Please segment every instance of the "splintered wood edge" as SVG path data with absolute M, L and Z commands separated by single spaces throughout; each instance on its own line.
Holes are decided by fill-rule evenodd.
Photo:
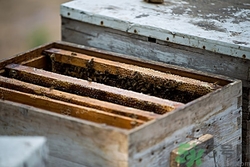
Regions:
M 129 107 L 136 107 L 136 105 L 143 105 L 148 104 L 147 108 L 150 106 L 156 108 L 158 113 L 164 113 L 175 109 L 184 105 L 183 103 L 176 102 L 159 98 L 146 95 L 122 89 L 101 84 L 75 78 L 54 73 L 26 66 L 15 64 L 10 64 L 4 68 L 9 71 L 10 77 L 16 78 L 21 77 L 21 79 L 30 81 L 31 82 L 38 82 L 35 84 L 46 84 L 50 86 L 61 86 L 65 89 L 76 89 L 73 91 L 82 91 L 82 89 L 87 89 L 89 94 L 92 93 L 96 94 L 96 91 L 100 93 L 105 94 L 105 98 L 114 99 L 114 101 L 118 101 L 124 105 L 130 102 L 134 105 Z M 82 88 L 80 90 L 74 88 Z
M 170 154 L 170 167 L 182 167 L 186 166 L 185 164 L 181 164 L 177 162 L 178 157 L 184 158 L 185 159 L 184 155 L 188 156 L 189 155 L 191 150 L 195 149 L 197 151 L 201 150 L 202 152 L 202 157 L 199 158 L 202 158 L 206 156 L 206 155 L 214 149 L 214 140 L 213 135 L 209 134 L 206 134 L 195 140 L 191 140 L 190 142 L 182 144 L 177 148 L 173 150 Z
M 221 87 L 215 83 L 210 83 L 202 81 L 195 79 L 184 77 L 177 75 L 162 72 L 151 69 L 123 63 L 117 62 L 96 57 L 80 53 L 73 52 L 60 49 L 52 48 L 44 51 L 43 54 L 51 55 L 52 60 L 81 67 L 86 67 L 86 65 L 92 58 L 94 62 L 93 68 L 100 71 L 107 71 L 112 74 L 117 75 L 121 74 L 127 76 L 129 76 L 135 72 L 139 73 L 145 78 L 156 81 L 156 85 L 165 81 L 174 81 L 179 85 L 175 88 L 178 90 L 192 92 L 197 94 L 202 95 L 206 94 Z
M 0 87 L 0 91 L 1 99 L 3 100 L 7 100 L 15 102 L 33 106 L 39 108 L 54 112 L 61 114 L 70 116 L 98 123 L 101 123 L 122 128 L 127 129 L 131 129 L 144 123 L 145 122 L 140 120 L 129 118 L 124 116 L 116 115 L 111 113 L 103 112 L 103 111 L 87 107 L 85 107 L 60 101 L 41 96 L 20 92 L 15 90 L 11 90 L 6 88 Z
M 53 99 L 65 101 L 63 102 L 69 102 L 75 104 L 80 105 L 97 109 L 104 111 L 109 112 L 120 115 L 134 118 L 139 119 L 144 121 L 148 121 L 156 118 L 160 116 L 160 115 L 150 112 L 146 112 L 138 109 L 127 107 L 120 105 L 99 100 L 82 96 L 77 95 L 56 90 L 40 86 L 10 78 L 8 78 L 0 76 L 0 86 L 7 88 L 12 89 L 26 93 L 28 93 L 45 96 Z

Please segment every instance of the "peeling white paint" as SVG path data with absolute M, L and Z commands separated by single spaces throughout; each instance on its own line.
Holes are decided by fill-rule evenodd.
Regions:
M 206 8 L 197 7 L 198 5 L 189 4 L 188 2 L 177 0 L 168 0 L 162 5 L 149 4 L 141 0 L 136 1 L 132 0 L 109 0 L 104 1 L 82 0 L 77 0 L 63 4 L 61 5 L 61 15 L 64 17 L 73 19 L 92 24 L 99 25 L 102 20 L 104 22 L 103 26 L 131 33 L 136 33 L 140 35 L 153 37 L 164 41 L 168 38 L 170 43 L 171 42 L 199 48 L 203 48 L 204 45 L 207 51 L 208 50 L 233 56 L 250 59 L 250 20 L 248 16 L 250 16 L 250 8 L 240 9 L 242 8 L 229 5 L 225 8 L 221 8 L 221 16 L 211 10 L 211 13 L 207 14 L 203 12 Z M 217 6 L 216 1 L 211 6 Z M 197 12 L 193 15 L 189 14 L 191 12 Z M 241 0 L 239 0 L 239 5 Z

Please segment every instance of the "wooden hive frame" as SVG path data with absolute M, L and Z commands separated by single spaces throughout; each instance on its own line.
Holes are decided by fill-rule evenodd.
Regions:
M 241 82 L 225 77 L 207 74 L 174 66 L 151 61 L 147 62 L 136 58 L 67 43 L 56 42 L 38 48 L 5 61 L 1 62 L 0 91 L 1 96 L 0 107 L 0 123 L 2 127 L 0 134 L 15 135 L 44 135 L 48 137 L 49 145 L 51 150 L 50 159 L 51 166 L 60 166 L 60 163 L 72 166 L 151 166 L 163 166 L 176 164 L 170 157 L 170 152 L 178 147 L 178 143 L 190 141 L 208 134 L 213 137 L 214 146 L 207 150 L 206 155 L 210 154 L 215 150 L 219 150 L 223 143 L 231 144 L 235 149 L 241 141 Z M 220 156 L 214 155 L 210 158 L 204 155 L 204 164 L 213 162 L 215 157 L 225 165 L 238 163 L 240 156 L 236 155 L 229 161 Z M 167 97 L 161 95 L 162 90 L 167 90 L 171 92 Z M 174 92 L 179 98 L 170 95 Z M 144 86 L 151 92 L 144 91 Z M 234 127 L 232 130 L 229 125 Z

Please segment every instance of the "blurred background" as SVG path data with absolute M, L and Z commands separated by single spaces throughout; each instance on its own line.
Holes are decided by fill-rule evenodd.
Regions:
M 45 0 L 41 1 L 29 0 L 23 0 L 19 1 L 13 0 L 0 0 L 0 60 L 10 57 L 21 52 L 27 51 L 29 49 L 42 44 L 53 41 L 59 40 L 61 39 L 60 34 L 61 23 L 60 14 L 60 4 L 70 1 L 68 0 Z

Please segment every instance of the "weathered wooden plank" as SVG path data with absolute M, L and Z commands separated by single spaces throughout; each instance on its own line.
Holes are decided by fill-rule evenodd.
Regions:
M 157 38 L 151 38 L 155 42 L 149 41 L 151 36 L 140 36 L 135 33 L 132 35 L 126 32 L 118 31 L 110 28 L 106 28 L 102 26 L 98 26 L 62 17 L 62 40 L 99 48 L 111 51 L 133 55 L 141 58 L 154 60 L 164 62 L 207 72 L 229 76 L 233 78 L 241 79 L 244 87 L 249 88 L 250 86 L 250 72 L 249 47 L 246 53 L 234 52 L 234 53 L 239 54 L 239 57 L 232 56 L 232 46 L 225 47 L 229 52 L 225 54 L 216 53 L 208 51 L 207 45 L 202 45 L 203 41 L 197 41 L 197 44 L 201 45 L 200 49 L 174 44 L 176 39 L 175 36 L 166 38 L 166 40 L 160 40 Z M 243 131 L 243 139 L 248 134 L 247 131 Z M 243 109 L 243 113 L 250 112 L 250 107 L 247 110 Z M 234 45 L 240 50 L 242 50 L 241 46 Z M 181 41 L 185 41 L 186 37 L 182 37 Z M 214 43 L 212 47 L 220 45 Z M 244 140 L 244 145 L 249 142 Z M 100 40 L 106 41 L 101 44 Z M 221 51 L 223 49 L 220 49 L 215 52 Z M 246 159 L 250 160 L 248 155 Z M 250 146 L 242 148 L 245 149 Z M 243 117 L 244 120 L 247 117 Z M 190 45 L 190 41 L 188 41 Z
M 89 167 L 84 165 L 83 165 L 69 161 L 65 160 L 66 159 L 59 158 L 52 156 L 49 157 L 49 162 L 48 166 L 51 167 L 56 167 L 60 166 L 67 167 Z
M 234 109 L 230 108 L 220 112 L 220 116 L 223 116 L 224 120 L 222 121 L 218 120 L 221 119 L 216 114 L 212 115 L 210 119 L 206 120 L 205 122 L 201 122 L 193 123 L 192 125 L 183 127 L 182 129 L 177 130 L 166 138 L 162 138 L 153 146 L 147 149 L 141 151 L 131 157 L 131 167 L 136 166 L 135 167 L 139 166 L 152 167 L 150 166 L 161 167 L 170 166 L 170 154 L 171 150 L 176 148 L 180 146 L 184 143 L 188 142 L 195 139 L 204 134 L 212 132 L 217 135 L 216 137 L 216 141 L 214 141 L 214 149 L 206 156 L 202 159 L 202 163 L 201 167 L 214 167 L 215 165 L 214 159 L 218 159 L 216 163 L 217 166 L 224 167 L 224 166 L 219 164 L 226 164 L 227 159 L 225 154 L 222 154 L 222 150 L 220 148 L 220 144 L 231 144 L 233 148 L 232 166 L 236 166 L 236 164 L 241 163 L 241 160 L 238 160 L 242 153 L 238 153 L 235 148 L 241 145 L 241 139 L 240 141 L 241 132 L 240 128 L 236 130 L 231 128 L 237 126 L 235 116 L 239 117 L 239 110 Z M 223 133 L 217 132 L 213 132 L 216 128 L 221 130 L 218 130 L 223 132 L 225 130 L 228 131 Z M 195 131 L 199 128 L 201 128 L 200 132 Z M 226 121 L 231 121 L 230 126 Z M 228 143 L 231 139 L 234 143 Z M 218 152 L 214 155 L 213 152 Z M 232 111 L 235 114 L 231 114 Z M 168 128 L 172 128 L 169 125 Z M 151 139 L 155 141 L 155 138 Z M 185 162 L 189 162 L 188 160 Z M 153 135 L 156 136 L 156 134 Z
M 140 36 L 136 34 L 131 35 L 127 33 L 112 29 L 100 26 L 93 25 L 62 17 L 62 37 L 63 41 L 72 42 L 83 45 L 97 48 L 119 53 L 135 56 L 145 60 L 152 60 L 166 63 L 180 66 L 211 73 L 223 75 L 243 80 L 243 86 L 250 87 L 249 78 L 250 60 L 246 59 L 237 58 L 233 58 L 227 55 L 216 53 L 201 49 L 179 45 L 156 39 L 156 43 L 149 42 L 147 36 Z M 221 83 L 222 81 L 212 79 L 211 82 L 217 82 Z
M 157 118 L 132 129 L 125 129 L 113 126 L 109 126 L 102 124 L 59 114 L 29 106 L 34 104 L 28 103 L 28 105 L 12 102 L 0 100 L 0 134 L 15 135 L 44 135 L 48 137 L 49 145 L 51 149 L 52 162 L 55 166 L 57 161 L 63 160 L 58 164 L 62 164 L 87 167 L 85 166 L 136 167 L 140 166 L 147 167 L 164 167 L 169 165 L 170 153 L 173 149 L 179 147 L 181 143 L 193 140 L 205 134 L 212 134 L 214 137 L 214 145 L 220 146 L 224 143 L 232 144 L 234 149 L 241 141 L 241 85 L 240 81 L 228 79 L 225 77 L 221 77 L 224 83 L 223 87 L 216 90 L 202 97 L 180 107 Z M 68 84 L 71 80 L 81 86 L 78 79 L 57 74 L 57 78 L 53 74 L 36 68 L 19 65 L 15 66 L 7 65 L 5 76 L 9 75 L 20 80 L 17 84 L 21 84 L 25 81 L 41 85 L 47 86 L 46 90 L 57 91 L 58 88 L 63 91 L 67 91 L 62 83 L 58 87 L 57 83 L 63 78 L 64 84 Z M 218 153 L 211 156 L 212 150 L 205 158 L 202 167 L 206 167 L 211 164 L 215 166 L 226 165 L 237 166 L 241 161 L 235 151 L 231 159 L 227 160 L 221 152 L 220 147 L 217 147 L 212 151 Z M 79 46 L 70 51 L 75 52 L 79 49 L 84 48 L 80 53 L 87 54 L 85 51 L 101 56 L 113 57 L 112 54 L 103 55 L 101 51 L 93 52 L 98 49 L 93 49 L 82 46 Z M 14 84 L 8 83 L 9 89 L 14 92 L 25 90 L 22 94 L 26 94 L 30 97 L 37 97 L 34 95 L 30 96 L 32 92 L 29 88 L 23 88 Z M 176 67 L 176 71 L 182 73 L 196 77 L 196 73 L 205 78 L 206 74 L 197 72 L 192 74 L 192 71 Z M 164 73 L 167 66 L 160 63 L 156 66 L 150 62 L 142 61 L 142 66 L 150 66 L 161 69 Z M 72 46 L 65 47 L 61 44 L 53 44 L 52 48 L 67 49 Z M 209 75 L 213 81 L 217 80 L 220 76 Z M 118 55 L 115 59 L 123 60 L 122 55 Z M 140 64 L 140 59 L 136 59 L 135 63 Z M 175 70 L 174 66 L 169 67 L 173 72 Z M 74 93 L 80 90 L 73 87 Z M 129 62 L 134 60 L 124 57 Z M 88 84 L 92 85 L 95 83 L 86 81 Z M 41 75 L 44 80 L 39 80 Z M 8 79 L 10 82 L 16 79 Z M 104 113 L 113 114 L 106 111 Z M 83 106 L 76 105 L 78 108 Z M 65 102 L 59 101 L 60 104 Z M 47 99 L 49 97 L 41 97 Z M 45 109 L 49 110 L 49 106 Z M 38 92 L 36 94 L 42 94 Z
M 82 45 L 73 44 L 68 42 L 62 41 L 54 43 L 54 48 L 69 50 L 73 52 L 76 52 L 93 56 L 100 58 L 113 60 L 114 61 L 134 65 L 159 71 L 169 73 L 199 80 L 212 83 L 218 83 L 223 86 L 226 85 L 232 81 L 233 81 L 231 78 L 223 76 L 215 75 L 209 73 L 205 73 L 201 71 L 194 70 L 189 68 L 185 68 L 181 66 L 171 65 L 173 64 L 168 64 L 157 61 L 150 60 L 150 62 L 146 59 L 141 58 L 134 56 L 130 56 L 126 54 L 124 54 L 102 50 L 95 48 Z M 136 34 L 133 38 L 137 39 Z M 142 40 L 141 37 L 137 40 Z
M 241 80 L 231 84 L 211 93 L 207 97 L 203 96 L 203 97 L 192 102 L 188 104 L 183 108 L 170 113 L 166 114 L 162 117 L 150 125 L 163 126 L 166 124 L 167 129 L 159 129 L 159 131 L 163 131 L 165 136 L 169 135 L 175 131 L 186 125 L 191 125 L 195 120 L 199 123 L 206 121 L 211 115 L 216 114 L 217 118 L 220 116 L 219 113 L 223 114 L 227 108 L 233 111 L 241 107 L 241 105 L 238 105 L 237 102 L 242 97 Z M 141 146 L 136 149 L 145 149 L 142 147 L 149 147 L 149 143 L 141 142 L 137 142 Z M 144 130 L 145 126 L 141 126 L 139 132 L 147 134 Z M 134 131 L 131 137 L 135 137 L 139 135 L 138 131 Z M 214 136 L 212 131 L 206 132 Z M 169 122 L 174 122 L 174 124 L 168 124 Z M 236 115 L 240 116 L 241 112 Z M 224 131 L 219 131 L 218 134 L 222 132 Z M 134 138 L 135 142 L 138 139 Z M 151 139 L 151 145 L 153 143 Z M 217 141 L 216 138 L 213 140 Z M 172 125 L 168 127 L 167 125 Z M 202 129 L 199 129 L 199 133 L 200 131 Z M 199 108 L 202 106 L 202 109 Z M 214 131 L 217 129 L 213 129 Z
M 242 123 L 243 124 L 242 129 L 242 153 L 246 156 L 241 157 L 243 158 L 243 162 L 250 162 L 250 120 L 249 122 L 250 116 L 250 88 L 243 88 L 243 94 L 242 101 L 243 105 L 242 110 L 243 114 Z
M 66 161 L 70 161 L 66 164 L 75 164 L 69 162 L 81 162 L 85 161 L 83 166 L 95 166 L 99 164 L 100 160 L 99 158 L 96 159 L 97 154 L 91 155 L 91 151 L 92 153 L 95 149 L 88 150 L 82 154 L 83 150 L 82 148 L 80 153 L 77 147 L 73 146 L 79 142 L 81 144 L 81 148 L 83 142 L 85 147 L 90 145 L 90 143 L 85 143 L 87 136 L 79 139 L 80 135 L 76 137 L 72 145 L 72 139 L 69 138 L 73 136 L 69 134 L 75 133 L 85 134 L 91 132 L 80 126 L 80 124 L 76 125 L 71 122 L 66 124 L 64 123 L 69 119 L 72 121 L 73 118 L 67 117 L 67 119 L 62 119 L 60 115 L 58 116 L 57 121 L 54 120 L 55 118 L 53 113 L 49 113 L 45 111 L 40 112 L 38 108 L 34 112 L 32 107 L 25 110 L 23 110 L 23 105 L 14 105 L 16 108 L 10 107 L 8 103 L 4 102 L 4 106 L 0 104 L 1 108 L 0 119 L 1 119 L 0 123 L 2 128 L 0 130 L 0 135 L 4 132 L 10 135 L 23 134 L 27 135 L 32 134 L 36 134 L 41 135 L 41 131 L 46 132 L 46 136 L 51 136 L 47 139 L 49 139 L 49 144 L 52 149 L 52 155 L 56 157 L 60 157 Z M 164 139 L 164 141 L 159 143 L 152 148 L 146 151 L 145 150 L 139 154 L 135 155 L 134 157 L 136 161 L 135 166 L 158 166 L 156 167 L 166 166 L 168 163 L 168 158 L 170 155 L 167 150 L 175 148 L 173 147 L 178 147 L 179 143 L 190 140 L 186 136 L 193 133 L 193 131 L 195 136 L 196 130 L 191 125 L 191 130 L 184 127 L 184 129 L 177 130 L 174 134 L 170 135 L 172 139 L 168 138 Z M 225 110 L 221 111 L 219 107 L 215 110 L 220 110 L 221 114 L 219 116 L 215 115 L 216 111 L 211 112 L 208 117 L 213 116 L 205 122 L 202 122 L 202 125 L 207 128 L 213 131 L 212 129 L 220 128 L 221 130 L 225 130 L 225 126 L 230 129 L 233 127 L 228 125 L 226 120 L 235 124 L 234 118 L 239 114 L 239 111 L 235 111 L 234 114 L 231 114 L 233 107 L 229 110 Z M 112 164 L 106 161 L 102 161 L 102 166 L 113 166 L 114 163 L 116 166 L 120 166 L 115 160 L 114 162 L 114 157 L 109 157 L 113 159 Z M 232 131 L 227 135 L 233 136 L 237 136 L 239 139 L 240 133 L 233 134 Z M 48 125 L 42 122 L 48 122 L 53 122 L 53 126 Z M 223 138 L 224 134 L 218 133 L 218 138 Z M 95 136 L 96 140 L 98 140 L 100 136 L 93 135 L 91 137 Z M 85 155 L 82 158 L 76 159 L 79 155 Z M 147 158 L 141 157 L 141 156 L 146 154 L 148 156 Z M 44 117 L 49 114 L 48 118 L 44 121 Z M 150 131 L 151 133 L 153 132 L 152 136 L 155 136 L 155 131 Z M 58 151 L 58 147 L 66 151 Z M 169 125 L 177 121 L 172 119 L 173 122 L 169 123 Z M 223 140 L 225 141 L 229 139 L 227 136 Z M 68 148 L 75 151 L 68 152 Z M 161 125 L 166 128 L 170 128 L 169 126 Z M 64 137 L 57 138 L 55 137 L 61 135 Z M 219 122 L 220 117 L 225 118 Z M 102 143 L 92 143 L 97 147 L 99 147 L 95 145 Z M 209 132 L 201 130 L 203 134 L 204 133 Z M 229 104 L 230 106 L 231 102 L 227 103 L 221 105 Z M 73 132 L 72 128 L 78 130 Z M 16 116 L 18 112 L 21 116 Z M 212 124 L 208 127 L 207 127 L 208 123 Z M 78 156 L 72 157 L 72 155 L 78 155 Z M 91 133 L 95 134 L 96 130 Z M 47 119 L 52 119 L 51 121 L 48 121 Z M 82 129 L 82 133 L 78 131 Z M 212 123 L 218 121 L 216 124 Z M 17 125 L 18 123 L 18 127 L 12 125 Z M 60 131 L 56 130 L 58 127 Z M 87 157 L 90 159 L 83 159 Z M 11 102 L 11 107 L 13 104 Z M 34 127 L 30 129 L 29 127 Z M 83 132 L 86 130 L 88 132 Z M 98 155 L 103 155 L 99 153 Z M 50 142 L 53 140 L 53 143 Z M 224 106 L 225 108 L 228 106 Z M 106 154 L 102 154 L 106 156 Z M 213 119 L 216 118 L 217 120 Z
M 47 70 L 51 69 L 51 65 L 50 60 L 49 58 L 43 55 L 36 57 L 32 59 L 25 61 L 24 61 L 20 64 L 24 65 L 37 68 L 41 69 L 45 69 Z
M 83 45 L 78 45 L 63 41 L 59 42 L 54 43 L 54 47 L 57 48 L 62 49 L 69 50 L 73 52 L 76 52 L 93 56 L 100 58 L 107 59 L 128 64 L 134 65 L 159 71 L 169 73 L 199 80 L 212 83 L 218 83 L 223 86 L 226 85 L 232 81 L 233 81 L 231 78 L 223 76 L 215 75 L 209 73 L 205 73 L 201 71 L 194 70 L 189 68 L 185 68 L 181 66 L 171 65 L 173 64 L 168 64 L 157 61 L 150 60 L 150 62 L 146 59 L 141 58 L 134 56 L 130 56 L 126 54 L 124 54 L 102 50 L 96 48 L 90 47 Z M 138 39 L 137 38 L 136 34 L 133 38 Z M 137 40 L 142 40 L 141 37 Z
M 127 162 L 128 158 L 127 153 L 127 147 L 128 143 L 127 132 L 124 130 L 102 124 L 98 124 L 83 120 L 59 114 L 36 108 L 18 103 L 0 100 L 0 135 L 6 135 L 45 136 L 48 140 L 48 146 L 50 150 L 50 155 L 68 162 L 67 164 L 80 164 L 76 167 L 95 166 L 124 167 L 127 167 Z M 52 160 L 49 159 L 49 165 Z M 59 165 L 53 163 L 56 167 Z
M 44 96 L 54 99 L 63 101 L 71 103 L 88 107 L 98 109 L 103 111 L 112 113 L 129 117 L 142 120 L 144 121 L 148 121 L 156 118 L 160 116 L 160 115 L 151 112 L 147 112 L 137 109 L 128 107 L 124 107 L 124 106 L 95 99 L 77 95 L 72 94 L 61 91 L 40 86 L 24 82 L 14 79 L 0 76 L 0 86 L 6 88 L 32 94 Z
M 110 29 L 119 30 L 120 32 L 124 32 L 131 36 L 138 34 L 142 36 L 149 37 L 148 41 L 153 43 L 156 39 L 190 47 L 195 48 L 199 48 L 227 55 L 233 58 L 241 58 L 250 59 L 250 44 L 248 41 L 250 37 L 249 28 L 249 1 L 245 0 L 239 0 L 236 2 L 235 0 L 219 1 L 191 1 L 193 0 L 177 1 L 169 0 L 162 4 L 158 5 L 146 3 L 142 1 L 126 0 L 117 1 L 115 0 L 108 0 L 108 2 L 98 2 L 90 0 L 86 0 L 82 1 L 72 1 L 61 5 L 61 15 L 65 18 L 76 20 L 98 26 L 102 28 L 106 27 Z M 105 38 L 99 42 L 101 45 L 107 42 Z M 114 42 L 115 46 L 115 37 L 108 39 Z M 81 30 L 80 26 L 75 26 L 75 29 Z M 87 34 L 93 34 L 93 29 L 91 32 L 87 32 Z M 103 34 L 96 33 L 101 38 Z M 116 47 L 120 47 L 118 43 Z
M 230 139 L 235 138 L 240 139 L 241 135 L 241 121 L 238 120 L 241 118 L 241 105 L 237 106 L 237 102 L 241 96 L 241 81 L 224 87 L 220 90 L 209 94 L 209 96 L 198 99 L 188 104 L 183 108 L 167 114 L 153 122 L 147 127 L 143 125 L 137 128 L 136 131 L 132 130 L 130 134 L 131 145 L 129 147 L 129 155 L 133 160 L 130 161 L 130 166 L 146 166 L 150 167 L 153 166 L 162 167 L 167 165 L 170 161 L 170 152 L 165 152 L 165 150 L 172 150 L 180 145 L 180 143 L 189 141 L 205 134 L 210 134 L 214 136 L 214 144 L 219 145 L 226 142 Z M 142 138 L 138 137 L 140 136 L 145 136 Z M 152 132 L 154 137 L 152 139 Z M 225 160 L 222 156 L 223 161 Z M 158 155 L 157 157 L 153 155 Z
M 17 102 L 23 104 L 30 105 L 39 108 L 62 114 L 95 122 L 105 124 L 122 128 L 129 129 L 133 128 L 144 123 L 144 121 L 139 120 L 126 117 L 105 112 L 95 109 L 76 105 L 47 98 L 47 97 L 38 96 L 21 92 L 0 87 L 0 89 L 1 99 L 6 100 Z
M 116 75 L 125 76 L 131 78 L 136 71 L 139 75 L 143 76 L 143 80 L 149 83 L 151 82 L 159 86 L 163 83 L 168 82 L 172 82 L 171 86 L 175 87 L 176 90 L 184 91 L 189 92 L 192 94 L 196 94 L 203 95 L 210 92 L 215 89 L 220 87 L 213 84 L 179 76 L 167 73 L 164 73 L 150 69 L 148 69 L 128 64 L 122 63 L 117 62 L 94 57 L 84 54 L 71 52 L 66 50 L 52 48 L 44 51 L 44 53 L 48 52 L 51 56 L 52 61 L 60 62 L 77 66 L 87 68 L 89 61 L 93 60 L 92 61 L 92 69 L 103 72 L 107 72 L 111 74 Z
M 134 92 L 121 89 L 104 85 L 75 78 L 57 74 L 38 69 L 20 65 L 12 64 L 5 67 L 11 77 L 37 84 L 58 89 L 85 96 L 92 97 L 96 98 L 100 100 L 103 100 L 130 107 L 138 108 L 143 110 L 150 111 L 157 113 L 164 113 L 173 110 L 184 105 L 181 103 L 171 101 L 141 94 Z
M 27 61 L 31 60 L 40 56 L 41 54 L 42 56 L 42 51 L 49 48 L 54 47 L 55 43 L 54 42 L 40 46 L 37 47 L 27 51 L 23 53 L 18 54 L 12 57 L 1 61 L 0 64 L 0 69 L 4 68 L 7 65 L 13 63 L 17 63 L 17 64 Z
M 240 137 L 239 133 L 238 136 L 232 136 L 232 138 L 230 140 L 226 141 L 225 142 L 215 146 L 212 152 L 210 152 L 210 155 L 205 156 L 203 160 L 202 161 L 202 167 L 212 167 L 216 166 L 220 167 L 231 166 L 239 167 L 243 166 L 247 166 L 248 165 L 244 165 L 244 161 L 242 161 L 242 155 L 241 151 L 242 149 L 241 140 L 239 140 L 239 135 Z
M 181 162 L 182 160 L 181 161 L 180 159 L 188 159 L 187 156 L 191 156 L 190 155 L 191 150 L 195 152 L 195 156 L 197 156 L 198 155 L 196 151 L 202 150 L 201 151 L 199 158 L 201 158 L 201 159 L 207 155 L 207 154 L 213 150 L 214 146 L 213 136 L 209 134 L 205 134 L 197 139 L 192 140 L 187 143 L 184 143 L 177 148 L 170 152 L 170 167 L 184 167 L 186 166 L 185 163 Z M 179 159 L 180 160 L 180 164 L 179 161 L 178 163 L 178 157 L 182 157 Z M 199 162 L 202 164 L 202 161 Z M 195 165 L 195 160 L 194 163 Z M 191 167 L 191 164 L 190 165 Z

